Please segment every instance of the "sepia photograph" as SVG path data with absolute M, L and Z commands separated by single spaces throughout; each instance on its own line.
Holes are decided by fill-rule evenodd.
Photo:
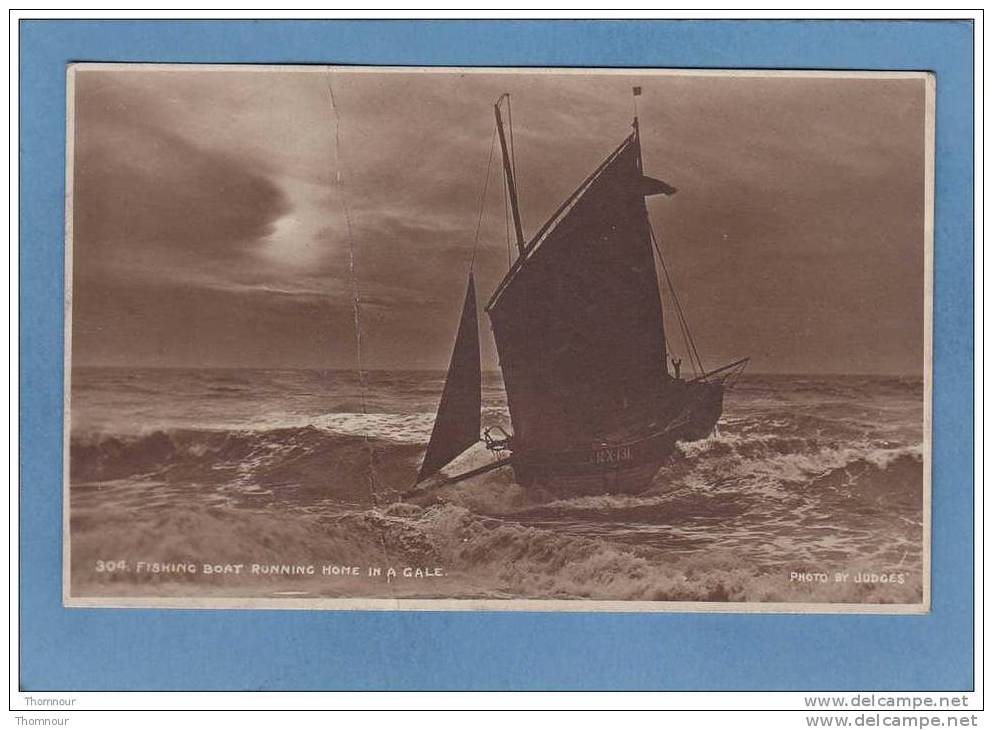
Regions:
M 930 605 L 931 289 L 934 145 L 934 77 L 918 72 L 859 72 L 114 64 L 78 63 L 68 67 L 63 597 L 66 606 L 448 610 L 928 612 Z

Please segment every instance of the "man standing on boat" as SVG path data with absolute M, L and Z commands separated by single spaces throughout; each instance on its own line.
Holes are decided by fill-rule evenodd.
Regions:
M 671 359 L 674 370 L 674 376 L 676 380 L 679 380 L 680 378 L 681 358 L 675 358 L 675 357 Z

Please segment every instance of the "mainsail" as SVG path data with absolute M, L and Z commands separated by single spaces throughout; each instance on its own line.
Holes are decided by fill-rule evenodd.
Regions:
M 645 195 L 676 192 L 666 184 L 642 175 L 639 145 L 637 128 L 547 225 L 523 255 L 487 306 L 497 345 L 517 448 L 560 449 L 594 441 L 618 422 L 629 408 L 641 406 L 661 389 L 667 376 L 665 335 Z
M 712 433 L 721 414 L 727 383 L 744 369 L 747 358 L 706 373 L 700 363 L 648 217 L 645 197 L 675 194 L 674 187 L 643 174 L 637 117 L 632 132 L 566 199 L 529 242 L 525 241 L 517 195 L 512 143 L 504 132 L 501 105 L 509 106 L 509 95 L 501 95 L 494 108 L 502 153 L 507 197 L 513 217 L 519 255 L 487 304 L 502 371 L 513 433 L 494 426 L 481 434 L 487 448 L 500 458 L 459 474 L 432 480 L 434 486 L 451 484 L 509 465 L 519 485 L 578 494 L 640 490 L 647 486 L 680 441 L 700 440 Z M 471 274 L 456 343 L 431 439 L 417 481 L 436 473 L 479 439 L 481 374 L 474 285 Z M 669 376 L 666 339 L 655 254 L 659 257 L 676 309 L 679 324 L 701 374 L 691 379 L 679 378 L 679 361 L 673 361 L 677 376 Z M 480 203 L 481 221 L 490 166 L 488 161 Z
M 475 288 L 473 276 L 470 272 L 464 306 L 441 400 L 428 447 L 417 478 L 418 482 L 435 473 L 479 440 L 481 420 L 481 370 Z

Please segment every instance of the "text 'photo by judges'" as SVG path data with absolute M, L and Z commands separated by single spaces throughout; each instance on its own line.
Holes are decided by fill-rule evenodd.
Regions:
M 78 64 L 69 68 L 66 341 L 65 603 L 86 606 L 672 611 L 924 612 L 930 607 L 930 412 L 933 83 L 927 74 L 569 69 L 470 69 Z

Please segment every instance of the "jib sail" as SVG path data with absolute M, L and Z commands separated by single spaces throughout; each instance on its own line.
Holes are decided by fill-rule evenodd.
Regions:
M 438 411 L 429 444 L 417 478 L 418 482 L 434 474 L 479 440 L 481 420 L 481 372 L 476 299 L 473 275 L 470 273 L 466 295 L 459 327 Z
M 637 130 L 619 147 L 550 222 L 517 263 L 488 306 L 502 369 L 517 448 L 566 448 L 598 439 L 632 407 L 637 407 L 660 390 L 667 375 L 663 322 L 645 196 L 659 193 L 670 194 L 676 190 L 642 174 Z

